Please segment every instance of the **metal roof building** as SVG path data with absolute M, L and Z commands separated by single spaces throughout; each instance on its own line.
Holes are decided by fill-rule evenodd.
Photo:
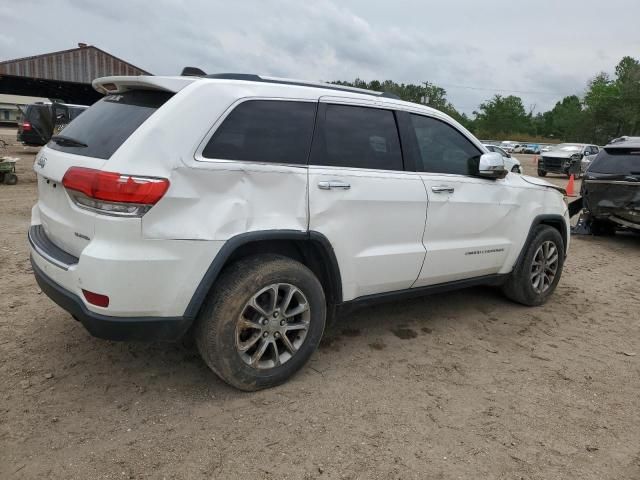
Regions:
M 35 96 L 50 98 L 59 98 L 71 103 L 89 104 L 100 98 L 99 94 L 92 89 L 91 83 L 94 79 L 105 76 L 118 75 L 152 75 L 146 71 L 94 46 L 79 43 L 77 48 L 21 58 L 0 61 L 0 93 Z
M 110 54 L 96 47 L 80 43 L 78 48 L 10 60 L 0 61 L 0 74 L 79 83 L 90 83 L 96 78 L 113 75 L 150 75 L 150 73 Z

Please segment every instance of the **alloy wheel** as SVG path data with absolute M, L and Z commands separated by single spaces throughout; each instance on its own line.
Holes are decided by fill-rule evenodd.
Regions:
M 530 278 L 533 289 L 536 293 L 541 294 L 547 291 L 553 283 L 558 270 L 559 254 L 556 244 L 552 241 L 545 241 L 539 246 L 534 255 L 531 270 Z
M 302 345 L 308 333 L 311 315 L 309 303 L 303 292 L 295 286 L 287 283 L 279 283 L 270 285 L 256 292 L 245 305 L 237 321 L 235 340 L 236 350 L 242 360 L 249 366 L 259 369 L 267 369 L 279 366 L 293 358 Z

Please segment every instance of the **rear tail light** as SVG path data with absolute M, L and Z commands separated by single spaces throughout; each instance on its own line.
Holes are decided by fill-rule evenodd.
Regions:
M 31 131 L 32 127 L 29 121 L 23 121 L 21 127 L 22 127 L 22 131 L 29 132 L 27 131 Z
M 127 175 L 80 167 L 70 167 L 64 175 L 62 182 L 74 202 L 80 207 L 104 214 L 116 216 L 139 217 L 143 215 L 164 196 L 170 184 L 167 179 Z

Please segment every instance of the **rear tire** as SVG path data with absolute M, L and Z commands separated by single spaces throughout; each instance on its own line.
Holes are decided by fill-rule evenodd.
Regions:
M 503 292 L 509 299 L 527 306 L 535 306 L 544 304 L 554 291 L 560 279 L 565 257 L 564 242 L 559 232 L 555 228 L 545 225 L 540 225 L 535 228 L 532 240 L 525 248 L 524 254 L 505 283 L 502 288 Z
M 212 290 L 204 304 L 195 327 L 195 338 L 198 349 L 204 361 L 221 379 L 240 390 L 251 391 L 272 387 L 283 383 L 304 366 L 318 346 L 325 328 L 326 316 L 326 303 L 322 286 L 313 273 L 304 265 L 287 257 L 269 254 L 252 256 L 242 259 L 226 268 Z
M 7 185 L 13 185 L 17 184 L 18 179 L 17 175 L 16 175 L 12 173 L 6 173 L 3 179 L 3 183 Z

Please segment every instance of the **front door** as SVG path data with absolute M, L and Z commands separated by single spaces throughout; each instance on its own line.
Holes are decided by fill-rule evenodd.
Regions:
M 425 255 L 425 249 L 422 242 L 426 216 L 426 192 L 419 174 L 404 170 L 395 113 L 375 103 L 347 103 L 343 100 L 321 99 L 309 167 L 309 198 L 310 230 L 319 232 L 326 236 L 334 248 L 341 272 L 344 301 L 367 295 L 409 288 L 418 277 Z
M 423 242 L 427 251 L 424 265 L 414 287 L 424 286 L 494 274 L 501 269 L 512 245 L 509 234 L 513 216 L 518 210 L 505 180 L 484 179 L 477 175 L 478 160 L 483 151 L 458 130 L 444 121 L 431 117 L 411 114 L 411 123 L 417 144 L 418 154 L 418 167 L 428 195 L 427 219 Z

